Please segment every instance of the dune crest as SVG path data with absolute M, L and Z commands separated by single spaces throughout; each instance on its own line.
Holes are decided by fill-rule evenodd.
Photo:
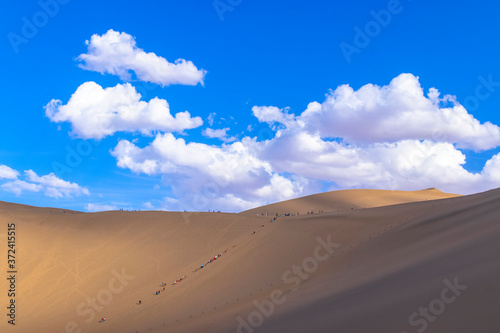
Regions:
M 428 189 L 416 191 L 399 191 L 383 190 L 361 189 L 343 190 L 320 193 L 254 208 L 240 213 L 247 215 L 265 213 L 271 214 L 277 213 L 281 214 L 290 212 L 303 214 L 313 211 L 321 211 L 325 212 L 351 209 L 370 208 L 419 201 L 432 200 L 456 197 L 460 195 L 445 193 L 435 188 L 428 188 Z

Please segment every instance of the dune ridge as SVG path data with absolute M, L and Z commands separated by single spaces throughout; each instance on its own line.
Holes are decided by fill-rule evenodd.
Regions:
M 428 188 L 428 189 L 416 191 L 395 191 L 364 189 L 357 189 L 333 191 L 326 192 L 284 201 L 255 208 L 241 212 L 241 214 L 247 215 L 264 213 L 273 214 L 277 213 L 281 214 L 290 212 L 304 214 L 308 212 L 316 212 L 321 211 L 325 212 L 350 209 L 370 208 L 419 201 L 442 199 L 459 196 L 459 195 L 442 192 L 434 188 Z

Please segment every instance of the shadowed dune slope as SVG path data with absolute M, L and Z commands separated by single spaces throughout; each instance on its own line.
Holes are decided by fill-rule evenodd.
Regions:
M 239 214 L 154 212 L 123 212 L 81 213 L 0 203 L 1 224 L 16 222 L 19 270 L 16 332 L 311 332 L 499 332 L 500 267 L 498 257 L 500 245 L 500 189 L 475 195 L 415 202 L 374 208 L 324 212 L 320 214 L 283 217 L 272 223 L 269 217 Z M 192 271 L 226 248 L 230 250 L 198 272 Z M 154 296 L 163 281 L 167 283 L 165 292 Z M 15 331 L 2 320 L 0 330 Z M 185 275 L 186 279 L 174 286 L 170 283 Z M 0 289 L 5 290 L 8 284 L 2 279 Z M 107 319 L 105 323 L 97 323 L 103 315 Z M 2 293 L 3 305 L 7 296 Z M 377 191 L 377 198 L 385 191 Z
M 241 214 L 248 215 L 265 213 L 272 214 L 296 213 L 305 214 L 312 211 L 315 212 L 321 211 L 325 212 L 343 210 L 354 208 L 370 208 L 411 202 L 441 199 L 459 196 L 455 194 L 445 193 L 433 188 L 417 191 L 398 191 L 376 190 L 347 190 L 333 191 L 302 197 L 255 208 L 242 212 Z

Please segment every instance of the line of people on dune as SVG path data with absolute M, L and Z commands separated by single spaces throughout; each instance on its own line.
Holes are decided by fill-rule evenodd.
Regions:
M 203 264 L 199 267 L 192 272 L 196 272 L 200 270 L 219 258 L 224 254 L 228 253 L 229 249 L 224 250 L 224 251 L 219 253 L 211 259 L 210 259 L 204 264 Z M 154 295 L 159 295 L 163 292 L 165 292 L 166 288 L 165 288 L 167 284 L 163 281 L 161 285 L 162 289 L 156 291 Z M 172 284 L 174 286 L 186 279 L 188 277 L 185 275 L 180 278 L 174 281 Z M 139 301 L 139 305 L 143 302 Z M 233 248 L 237 246 L 233 245 Z
M 187 276 L 185 276 L 181 277 L 182 278 L 176 280 L 176 281 L 172 283 L 172 285 L 176 285 L 176 284 L 181 282 L 187 278 Z
M 155 292 L 155 295 L 159 295 L 161 292 L 165 292 L 165 288 L 166 284 L 165 282 L 162 282 L 161 287 L 162 287 L 164 288 Z M 139 301 L 139 304 L 141 304 L 141 301 Z
M 193 271 L 193 273 L 197 272 L 205 267 L 219 258 L 224 254 L 228 253 L 230 249 L 227 249 L 222 252 L 219 253 L 205 263 L 200 266 Z M 276 216 L 271 219 L 271 224 L 279 218 L 277 217 L 281 217 L 296 216 L 300 214 L 298 212 L 294 214 L 290 213 L 281 214 L 277 213 L 276 212 Z M 187 276 L 186 275 L 176 280 L 171 284 L 174 286 L 181 282 L 187 278 Z M 164 288 L 155 292 L 155 295 L 158 295 L 165 291 L 166 282 L 161 285 Z M 309 212 L 308 210 L 307 214 L 313 214 L 313 211 Z M 324 212 L 321 210 L 317 212 L 319 213 Z M 264 215 L 264 213 L 260 213 L 262 214 L 256 214 L 259 215 Z M 265 216 L 268 216 L 268 213 L 265 213 Z M 251 234 L 255 234 L 255 230 L 254 232 Z M 233 248 L 237 246 L 233 245 Z M 264 225 L 263 223 L 262 228 Z M 139 303 L 140 305 L 140 300 Z
M 229 249 L 226 249 L 224 252 L 220 253 L 217 255 L 212 258 L 214 259 L 210 259 L 204 264 L 203 264 L 194 270 L 193 272 L 196 272 L 202 269 L 208 265 L 209 264 L 216 260 L 224 254 L 228 253 L 229 251 Z
M 226 254 L 230 251 L 227 249 L 222 252 L 219 253 L 205 263 L 200 266 L 193 271 L 193 273 L 197 272 L 205 267 L 219 258 L 224 254 Z M 155 295 L 160 295 L 161 293 L 166 291 L 166 283 L 164 282 L 163 281 L 161 285 L 162 289 L 155 291 Z M 188 277 L 185 275 L 180 278 L 174 281 L 172 284 L 174 286 L 186 279 Z M 278 214 L 275 215 L 277 216 L 272 219 L 271 218 L 271 223 L 277 220 Z M 141 305 L 143 303 L 140 299 L 137 304 L 137 305 Z M 104 316 L 100 321 L 102 324 L 105 320 L 105 319 Z M 290 216 L 291 214 L 289 213 L 284 215 L 286 216 Z M 233 244 L 233 248 L 237 247 Z M 255 231 L 252 233 L 255 234 Z M 298 215 L 299 213 L 295 214 Z
M 290 213 L 286 213 L 280 214 L 281 213 L 276 213 L 275 216 L 274 220 L 275 220 L 279 217 L 286 217 L 295 216 L 299 216 L 300 214 L 299 212 L 293 213 L 292 213 L 288 212 Z M 269 213 L 257 213 L 258 216 L 269 216 Z M 314 211 L 307 211 L 306 215 L 307 214 L 314 214 Z M 317 213 L 322 213 L 325 211 L 321 210 L 318 210 Z

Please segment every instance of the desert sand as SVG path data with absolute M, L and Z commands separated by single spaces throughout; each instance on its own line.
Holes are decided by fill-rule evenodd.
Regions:
M 500 189 L 469 196 L 458 196 L 430 189 L 416 192 L 368 190 L 353 190 L 324 193 L 266 206 L 239 213 L 123 212 L 84 213 L 52 208 L 40 208 L 0 202 L 0 245 L 5 253 L 7 224 L 16 223 L 17 269 L 16 326 L 7 324 L 6 310 L 8 282 L 3 277 L 0 283 L 2 306 L 1 332 L 208 332 L 455 332 L 500 332 L 500 281 L 500 263 L 498 256 L 500 245 Z M 199 271 L 193 272 L 219 253 L 223 254 Z M 276 213 L 293 215 L 272 221 Z M 183 275 L 184 280 L 172 286 Z M 106 316 L 104 324 L 97 322 Z

